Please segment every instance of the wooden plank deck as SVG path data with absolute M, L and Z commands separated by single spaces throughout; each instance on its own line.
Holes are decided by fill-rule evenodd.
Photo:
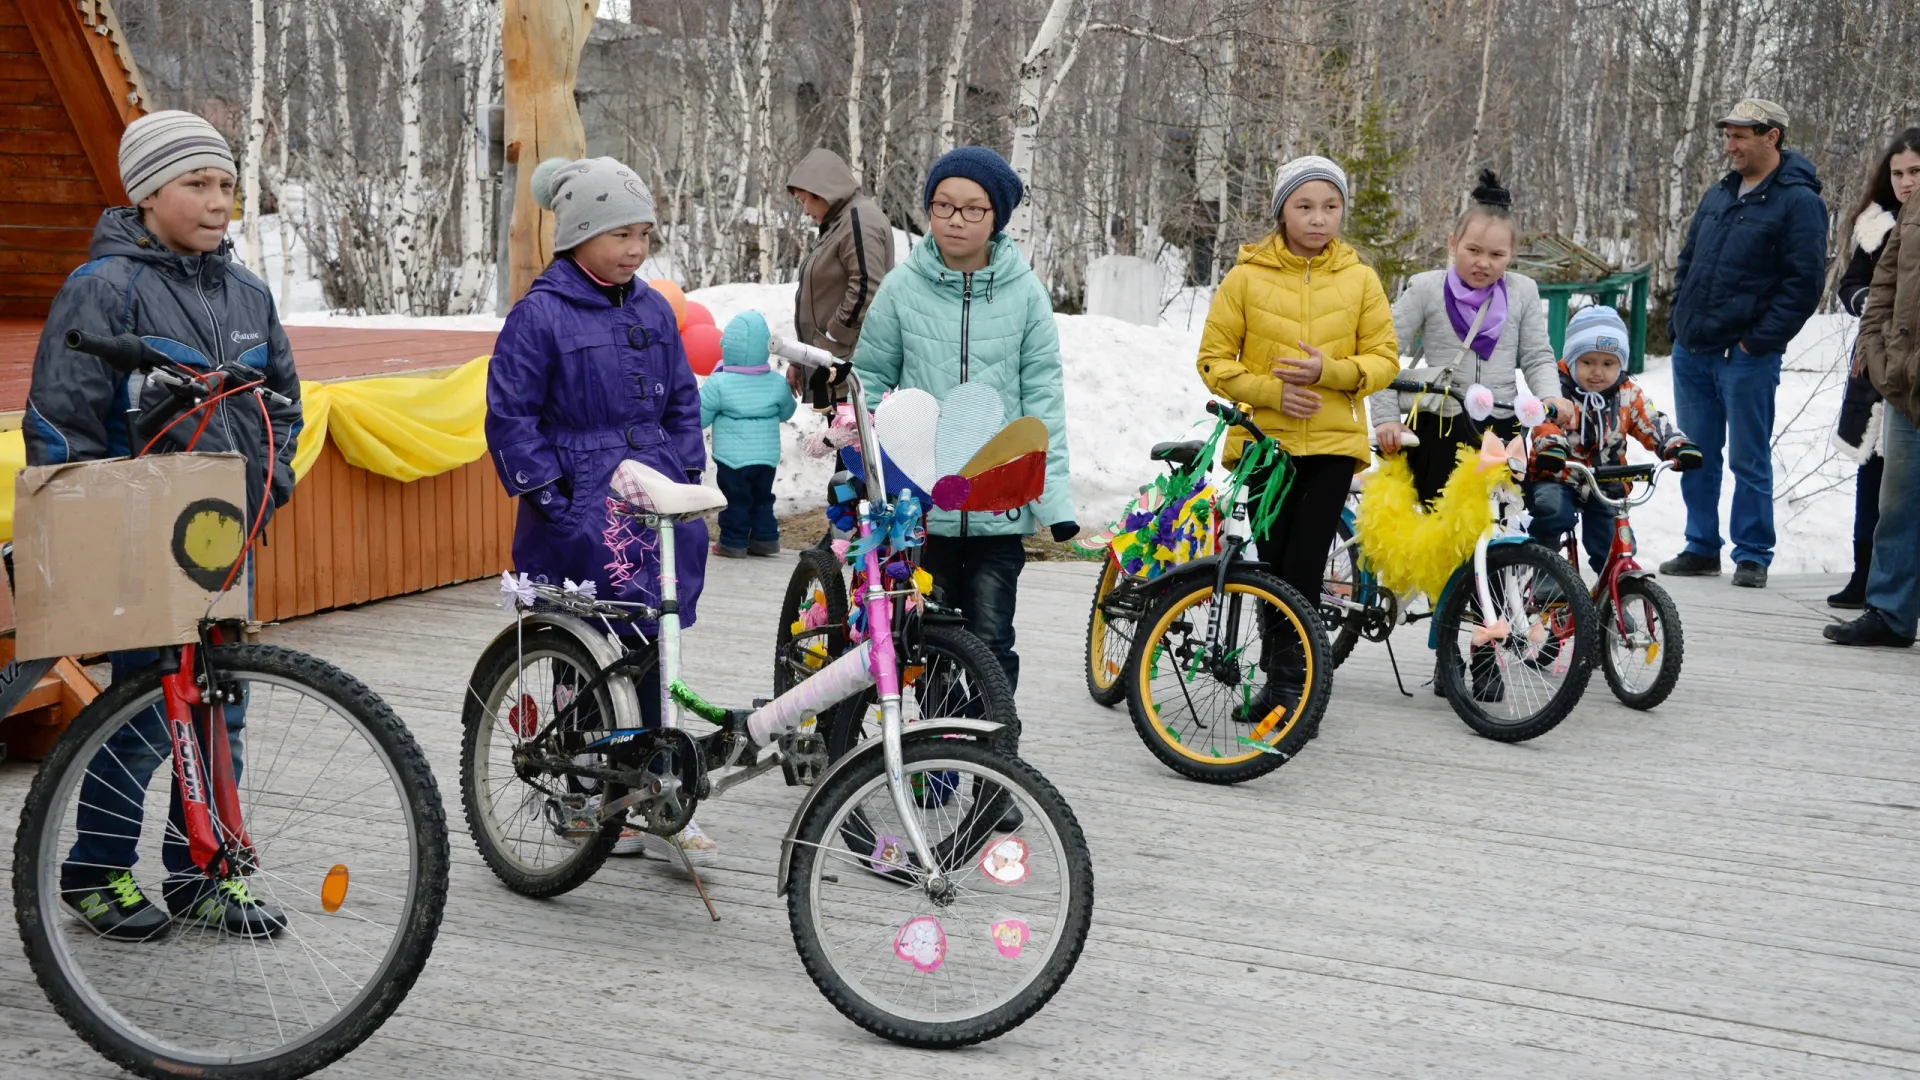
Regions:
M 1848 651 L 1817 643 L 1829 578 L 1778 578 L 1767 592 L 1734 591 L 1723 579 L 1669 581 L 1688 623 L 1687 671 L 1673 700 L 1648 715 L 1617 706 L 1598 680 L 1572 720 L 1537 742 L 1511 747 L 1476 739 L 1430 691 L 1399 697 L 1380 646 L 1364 645 L 1339 675 L 1323 737 L 1298 759 L 1266 779 L 1231 789 L 1184 782 L 1140 747 L 1123 711 L 1097 708 L 1083 695 L 1077 662 L 1091 576 L 1085 565 L 1029 567 L 1020 616 L 1026 753 L 1070 799 L 1093 845 L 1098 901 L 1089 947 L 1060 995 L 1030 1023 L 994 1043 L 941 1057 L 898 1049 L 854 1029 L 815 990 L 799 965 L 771 879 L 778 839 L 799 796 L 769 777 L 705 807 L 700 819 L 725 847 L 708 880 L 725 921 L 711 924 L 691 888 L 654 861 L 615 860 L 590 884 L 554 902 L 523 900 L 497 884 L 476 856 L 458 814 L 457 731 L 460 688 L 483 643 L 506 622 L 490 583 L 464 586 L 285 624 L 268 638 L 336 661 L 386 695 L 426 745 L 450 808 L 455 876 L 434 958 L 396 1018 L 327 1076 L 404 1080 L 546 1076 L 862 1077 L 930 1072 L 953 1076 L 1579 1078 L 1784 1077 L 1842 1080 L 1920 1076 L 1920 654 Z M 714 563 L 688 650 L 691 681 L 725 700 L 764 693 L 786 558 Z M 0 1074 L 19 1079 L 116 1076 L 53 1015 L 15 947 L 0 948 Z M 17 814 L 29 767 L 0 765 L 0 821 Z M 1422 654 L 1409 634 L 1400 651 L 1417 685 Z
M 301 379 L 321 381 L 448 369 L 492 352 L 496 335 L 491 332 L 362 328 L 323 326 L 286 326 Z M 23 410 L 31 378 L 32 363 L 43 323 L 39 319 L 0 318 L 0 413 Z

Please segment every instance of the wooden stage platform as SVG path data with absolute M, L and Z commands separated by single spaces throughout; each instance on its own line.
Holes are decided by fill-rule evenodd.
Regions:
M 321 381 L 418 372 L 455 366 L 491 352 L 496 336 L 492 332 L 357 328 L 324 326 L 289 326 L 285 328 L 294 349 L 297 368 L 302 379 Z M 39 319 L 0 318 L 0 414 L 24 410 L 35 352 L 43 324 Z

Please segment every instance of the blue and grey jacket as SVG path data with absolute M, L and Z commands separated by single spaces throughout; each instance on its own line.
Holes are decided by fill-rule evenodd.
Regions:
M 291 405 L 265 404 L 273 429 L 270 449 L 259 398 L 243 393 L 218 402 L 194 449 L 203 452 L 240 452 L 248 458 L 248 517 L 258 514 L 270 460 L 272 465 L 271 504 L 277 508 L 291 497 L 294 481 L 291 465 L 302 423 L 299 384 L 290 347 L 268 289 L 259 278 L 232 260 L 229 242 L 206 256 L 186 257 L 170 251 L 143 226 L 138 208 L 118 206 L 102 213 L 89 249 L 89 261 L 73 272 L 55 297 L 36 354 L 23 429 L 28 464 L 43 465 L 126 456 L 141 449 L 131 429 L 137 412 L 165 398 L 165 389 L 147 384 L 143 374 L 122 375 L 96 357 L 66 349 L 64 336 L 71 329 L 105 336 L 133 332 L 176 361 L 201 370 L 228 363 L 259 371 L 267 386 L 291 400 Z M 162 437 L 151 452 L 181 452 L 200 424 L 202 413 L 182 421 Z

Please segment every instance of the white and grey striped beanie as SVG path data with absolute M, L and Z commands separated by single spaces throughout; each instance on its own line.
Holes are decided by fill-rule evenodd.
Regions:
M 541 162 L 530 178 L 531 195 L 540 206 L 556 214 L 553 244 L 554 251 L 567 251 L 594 237 L 624 226 L 656 222 L 654 202 L 649 189 L 634 171 L 611 157 L 574 160 L 554 158 Z
M 1339 192 L 1344 202 L 1350 199 L 1347 174 L 1337 163 L 1323 156 L 1310 155 L 1293 158 L 1282 165 L 1277 175 L 1271 207 L 1272 215 L 1278 219 L 1287 198 L 1302 185 L 1315 180 L 1330 182 Z
M 195 114 L 175 109 L 148 114 L 127 125 L 119 147 L 119 170 L 130 201 L 136 205 L 175 178 L 204 168 L 218 168 L 237 175 L 237 166 L 228 142 L 210 122 Z

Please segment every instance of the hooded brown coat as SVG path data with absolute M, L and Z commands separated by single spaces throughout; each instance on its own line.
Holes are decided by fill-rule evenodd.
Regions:
M 1915 423 L 1920 425 L 1920 199 L 1910 199 L 1887 240 L 1875 271 L 1867 304 L 1861 319 L 1858 347 L 1866 374 L 1885 399 Z
M 883 277 L 894 266 L 892 227 L 881 208 L 860 190 L 846 162 L 832 150 L 815 149 L 798 163 L 788 179 L 787 188 L 806 191 L 827 201 L 829 207 L 817 241 L 801 262 L 796 300 L 795 331 L 801 341 L 843 358 L 851 355 L 859 335 L 861 325 Z

